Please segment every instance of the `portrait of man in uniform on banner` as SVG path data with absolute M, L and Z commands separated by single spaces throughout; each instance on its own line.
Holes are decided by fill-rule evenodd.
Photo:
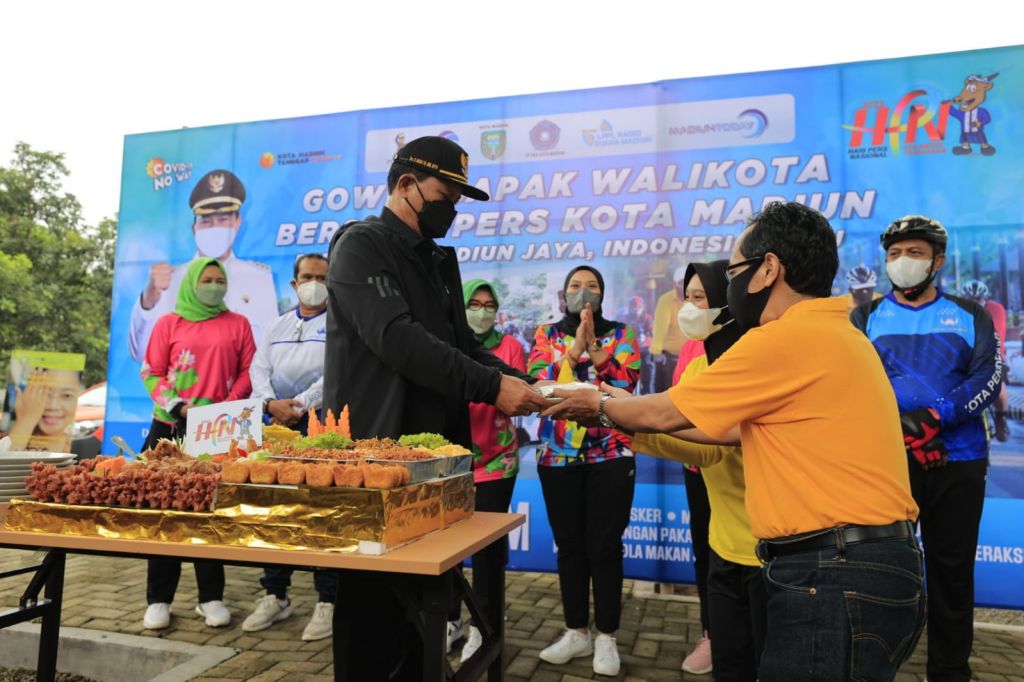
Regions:
M 217 258 L 225 268 L 228 285 L 225 303 L 230 311 L 246 316 L 251 325 L 254 338 L 261 338 L 266 325 L 273 321 L 279 314 L 273 274 L 268 266 L 259 262 L 237 258 L 233 250 L 243 223 L 242 207 L 247 198 L 245 187 L 236 175 L 227 170 L 219 169 L 205 174 L 197 183 L 190 196 L 189 203 L 194 217 L 192 227 L 196 248 L 193 258 L 204 257 Z M 133 304 L 128 338 L 129 350 L 133 360 L 143 361 L 153 326 L 161 316 L 174 310 L 179 288 L 190 262 L 173 265 L 167 262 L 160 262 L 151 266 L 147 285 Z

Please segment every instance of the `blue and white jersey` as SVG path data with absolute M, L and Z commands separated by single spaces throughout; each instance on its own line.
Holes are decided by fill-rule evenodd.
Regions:
M 302 317 L 297 308 L 280 316 L 269 325 L 258 346 L 256 354 L 250 366 L 250 376 L 253 386 L 252 397 L 262 400 L 268 399 L 295 399 L 303 403 L 305 409 L 319 409 L 322 403 L 324 362 L 326 335 L 326 311 L 309 318 Z
M 877 350 L 893 387 L 900 411 L 906 412 L 925 407 L 933 408 L 940 414 L 942 439 L 948 449 L 950 461 L 982 460 L 988 456 L 988 441 L 982 414 L 998 395 L 1003 377 L 1003 368 L 998 339 L 991 318 L 985 309 L 974 302 L 944 293 L 940 289 L 935 300 L 917 308 L 899 303 L 892 294 L 856 308 L 851 315 L 851 322 L 866 334 Z

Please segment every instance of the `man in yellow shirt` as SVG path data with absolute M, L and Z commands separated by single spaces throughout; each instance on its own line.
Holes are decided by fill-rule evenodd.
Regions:
M 687 340 L 681 331 L 677 322 L 677 316 L 685 301 L 685 280 L 686 266 L 680 266 L 673 272 L 673 288 L 659 297 L 656 303 L 650 355 L 655 367 L 654 382 L 654 392 L 665 391 L 673 385 L 672 379 L 681 348 Z
M 803 680 L 889 680 L 913 651 L 922 630 L 925 609 L 920 550 L 911 526 L 919 511 L 910 493 L 908 470 L 895 396 L 872 345 L 848 322 L 844 300 L 828 298 L 839 263 L 834 232 L 821 214 L 801 205 L 772 203 L 756 216 L 737 242 L 728 267 L 730 312 L 746 334 L 708 370 L 664 393 L 638 397 L 615 397 L 587 392 L 556 392 L 563 400 L 542 414 L 589 424 L 595 422 L 637 432 L 674 433 L 692 441 L 742 444 L 747 510 L 762 562 L 768 595 L 768 630 L 758 678 L 764 682 Z

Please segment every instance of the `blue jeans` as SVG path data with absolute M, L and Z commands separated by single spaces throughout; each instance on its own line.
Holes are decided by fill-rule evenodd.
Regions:
M 760 682 L 892 680 L 900 666 L 914 651 L 924 626 L 926 606 L 922 575 L 922 555 L 915 538 L 877 540 L 847 545 L 843 553 L 834 548 L 775 557 L 763 567 L 767 596 L 767 634 L 759 671 Z

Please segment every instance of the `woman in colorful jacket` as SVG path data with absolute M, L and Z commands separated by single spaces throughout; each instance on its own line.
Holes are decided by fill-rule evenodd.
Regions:
M 598 674 L 617 675 L 621 667 L 614 637 L 620 622 L 623 575 L 623 547 L 621 538 L 630 518 L 635 479 L 635 467 L 629 439 L 608 428 L 581 428 L 573 422 L 542 419 L 537 464 L 548 517 L 558 549 L 558 571 L 567 631 L 559 640 L 540 653 L 541 659 L 560 665 L 593 652 L 593 669 Z M 566 314 L 559 322 L 538 327 L 529 364 L 529 373 L 541 380 L 558 380 L 564 366 L 574 380 L 597 385 L 604 383 L 632 392 L 637 383 L 642 362 L 634 330 L 628 325 L 606 319 L 601 315 L 606 286 L 600 273 L 587 265 L 574 268 L 565 279 Z M 589 591 L 593 583 L 596 638 L 592 640 L 589 628 Z
M 215 258 L 199 258 L 191 263 L 179 290 L 175 311 L 159 318 L 150 337 L 141 377 L 154 403 L 154 416 L 143 450 L 151 448 L 162 438 L 184 438 L 187 412 L 192 407 L 247 398 L 252 390 L 248 369 L 256 351 L 250 324 L 244 316 L 229 311 L 223 302 L 227 289 L 226 271 Z M 143 623 L 146 629 L 165 629 L 170 623 L 170 608 L 181 573 L 181 560 L 162 558 L 149 560 L 147 578 L 147 608 Z M 224 568 L 220 562 L 194 561 L 199 601 L 195 611 L 213 628 L 230 624 L 231 614 L 223 604 Z
M 492 405 L 472 402 L 469 406 L 474 457 L 473 471 L 476 488 L 476 511 L 508 512 L 519 467 L 518 443 L 515 426 L 511 418 Z M 502 333 L 494 327 L 499 305 L 499 300 L 492 284 L 482 279 L 472 279 L 463 284 L 467 321 L 477 340 L 508 365 L 522 372 L 526 373 L 526 360 L 523 348 L 516 338 Z M 508 542 L 507 537 L 503 542 L 473 556 L 473 566 L 480 566 L 487 562 L 506 564 L 508 559 Z M 473 571 L 473 588 L 485 610 L 493 589 L 487 580 L 487 571 Z M 471 624 L 468 639 L 462 650 L 462 661 L 467 660 L 482 644 L 481 631 Z M 461 617 L 449 622 L 450 641 L 455 641 L 462 630 Z

